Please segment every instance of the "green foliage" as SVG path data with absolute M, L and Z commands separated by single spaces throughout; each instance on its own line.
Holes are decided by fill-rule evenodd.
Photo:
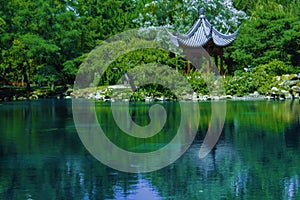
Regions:
M 141 65 L 129 71 L 132 77 L 134 76 L 134 83 L 137 88 L 142 88 L 143 93 L 147 96 L 154 97 L 163 97 L 171 99 L 179 99 L 185 94 L 192 92 L 188 86 L 188 81 L 182 74 L 166 65 L 149 64 L 145 65 Z
M 274 11 L 284 12 L 288 15 L 293 16 L 299 16 L 299 9 L 300 7 L 299 0 L 259 0 L 255 1 L 241 0 L 233 0 L 233 3 L 236 8 L 244 11 L 250 16 L 256 13 L 257 10 Z
M 276 60 L 274 60 L 267 64 L 258 66 L 259 67 L 255 67 L 253 70 L 254 73 L 260 73 L 264 72 L 271 76 L 279 76 L 285 74 L 293 73 L 293 71 L 294 71 L 292 67 L 287 65 L 283 62 L 275 59 Z
M 250 66 L 254 67 L 262 64 L 266 64 L 275 59 L 282 61 L 289 65 L 298 66 L 300 62 L 300 25 L 299 16 L 293 15 L 275 3 L 269 5 L 259 6 L 253 13 L 251 18 L 246 22 L 243 25 L 236 40 L 231 47 L 226 49 L 227 64 L 228 63 L 233 66 L 233 70 L 236 69 Z M 300 5 L 299 1 L 297 5 Z
M 69 82 L 74 80 L 77 74 L 80 64 L 83 62 L 87 55 L 85 54 L 82 55 L 82 56 L 75 58 L 71 60 L 69 60 L 64 63 L 63 62 L 63 67 L 62 71 L 65 75 L 67 80 L 65 81 Z
M 183 32 L 188 31 L 193 24 L 198 19 L 199 15 L 199 11 L 202 6 L 206 9 L 206 16 L 216 28 L 225 32 L 229 30 L 230 32 L 234 32 L 243 20 L 247 18 L 245 13 L 234 8 L 231 1 L 220 0 L 216 0 L 207 2 L 203 0 L 186 1 L 178 0 L 169 1 L 161 0 L 153 1 L 146 4 L 138 18 L 134 21 L 142 27 L 157 26 L 162 26 L 169 25 L 176 26 L 176 30 L 177 29 Z
M 65 84 L 73 82 L 79 67 L 87 56 L 98 58 L 97 55 L 87 55 L 97 45 L 111 36 L 128 29 L 142 27 L 168 25 L 175 25 L 179 31 L 186 32 L 199 16 L 199 7 L 206 7 L 206 16 L 214 26 L 223 31 L 234 32 L 247 17 L 242 10 L 251 18 L 243 24 L 236 40 L 231 47 L 225 49 L 226 64 L 231 75 L 237 70 L 249 66 L 253 67 L 253 74 L 243 73 L 226 80 L 232 85 L 227 87 L 229 93 L 242 95 L 256 90 L 263 91 L 267 90 L 262 86 L 269 77 L 285 73 L 299 73 L 300 53 L 300 12 L 300 0 L 288 1 L 270 0 L 248 1 L 242 0 L 224 1 L 183 1 L 179 0 L 169 1 L 161 0 L 155 1 L 147 0 L 143 1 L 121 0 L 116 1 L 72 0 L 68 1 L 48 0 L 30 0 L 26 1 L 16 0 L 0 0 L 0 76 L 1 84 L 24 81 L 28 84 L 38 81 L 53 82 L 59 81 Z M 100 71 L 98 75 L 88 73 L 104 63 L 97 61 L 94 66 L 90 66 L 82 76 L 94 83 L 102 85 L 115 84 L 125 72 L 143 64 L 154 63 L 166 65 L 183 73 L 186 68 L 186 60 L 160 49 L 145 49 L 133 52 L 128 52 L 123 56 L 111 53 L 117 50 L 121 51 L 127 49 L 126 42 L 117 42 L 106 49 L 107 55 L 115 58 L 104 75 Z M 207 94 L 209 89 L 203 77 L 192 70 L 189 81 L 196 93 Z M 146 46 L 147 41 L 137 39 L 134 43 L 142 48 Z M 50 69 L 54 71 L 50 77 L 42 77 Z M 161 89 L 157 86 L 152 86 L 146 89 L 152 88 Z
M 52 58 L 55 57 L 55 53 L 60 49 L 54 44 L 52 44 L 48 41 L 37 35 L 36 35 L 29 33 L 28 34 L 22 35 L 16 38 L 13 42 L 13 44 L 10 50 L 11 50 L 14 55 L 23 60 L 19 61 L 21 62 L 27 59 L 31 59 L 37 64 L 41 64 L 45 62 L 48 63 L 54 62 L 56 61 Z
M 4 28 L 6 24 L 6 23 L 0 16 L 0 33 L 4 32 L 6 30 Z
M 53 66 L 45 65 L 46 66 L 42 66 L 37 72 L 35 76 L 35 79 L 38 83 L 43 84 L 44 82 L 48 84 L 49 85 L 56 82 L 60 81 L 62 79 L 61 75 Z
M 295 72 L 294 68 L 285 64 L 284 62 L 278 60 L 274 60 L 269 63 L 264 65 L 260 65 L 254 68 L 253 68 L 252 72 L 236 71 L 233 77 L 229 76 L 226 79 L 225 88 L 227 94 L 242 96 L 252 93 L 256 91 L 260 94 L 266 94 L 273 86 L 277 86 L 277 82 L 274 82 L 274 77 L 279 76 L 285 74 L 290 74 Z
M 0 61 L 0 78 L 6 78 L 5 82 L 16 81 L 24 78 L 28 79 L 28 83 L 34 81 L 28 78 L 38 72 L 39 66 L 49 65 L 54 67 L 61 75 L 64 74 L 65 78 L 64 82 L 69 83 L 73 81 L 77 70 L 82 60 L 81 56 L 93 49 L 99 42 L 117 33 L 127 29 L 134 28 L 134 24 L 130 22 L 138 15 L 136 4 L 130 0 L 114 1 L 107 1 L 79 0 L 75 1 L 39 0 L 19 1 L 21 0 L 10 0 L 6 1 L 0 0 L 0 48 L 1 52 Z
M 135 51 L 131 51 L 117 58 L 110 64 L 108 69 L 105 72 L 101 78 L 100 85 L 110 85 L 115 84 L 121 77 L 124 73 L 140 65 L 151 63 L 155 63 L 158 65 L 167 65 L 177 70 L 182 71 L 186 65 L 186 62 L 180 56 L 176 56 L 169 52 L 163 49 L 151 48 L 143 48 Z M 146 44 L 144 40 L 134 40 L 135 45 L 140 45 L 142 46 Z M 120 48 L 120 45 L 117 46 Z
M 204 79 L 203 74 L 199 73 L 201 72 L 197 70 L 191 70 L 190 74 L 189 75 L 189 82 L 191 85 L 193 89 L 197 94 L 206 95 L 209 93 L 209 89 L 206 82 L 205 77 Z
M 138 88 L 130 97 L 130 101 L 144 101 L 145 99 L 145 97 L 158 98 L 163 97 L 170 100 L 176 100 L 178 97 L 169 89 L 168 88 L 158 84 L 148 84 Z
M 246 94 L 248 94 L 251 87 L 252 82 L 251 77 L 248 76 L 251 74 L 247 73 L 241 72 L 240 73 L 236 73 L 236 75 L 232 77 L 226 77 L 226 82 L 225 86 L 226 94 L 239 96 L 243 96 Z

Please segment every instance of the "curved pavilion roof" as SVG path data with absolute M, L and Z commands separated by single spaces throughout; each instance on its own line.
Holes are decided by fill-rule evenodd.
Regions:
M 167 31 L 172 42 L 177 46 L 190 47 L 195 47 L 193 48 L 204 46 L 211 38 L 216 46 L 226 46 L 233 42 L 236 38 L 238 31 L 238 30 L 233 33 L 234 34 L 227 35 L 220 32 L 214 28 L 211 24 L 206 18 L 204 14 L 204 8 L 200 8 L 200 16 L 198 20 L 189 31 L 185 34 L 181 34 L 177 32 L 175 36 L 167 30 Z

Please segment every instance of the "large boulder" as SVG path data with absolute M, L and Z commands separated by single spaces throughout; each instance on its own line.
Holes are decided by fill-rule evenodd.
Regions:
M 287 74 L 284 74 L 286 75 L 282 75 L 280 79 L 281 81 L 285 81 L 290 80 L 289 77 L 291 75 Z
M 274 94 L 278 93 L 279 89 L 276 87 L 272 87 L 272 89 L 271 90 L 273 94 L 276 93 Z
M 296 74 L 293 74 L 289 75 L 289 80 L 298 80 L 298 75 Z
M 293 92 L 300 93 L 300 87 L 298 86 L 294 86 L 291 88 Z
M 286 75 L 282 75 L 280 79 L 280 80 L 285 81 L 294 80 L 298 80 L 298 75 L 296 74 L 284 74 Z

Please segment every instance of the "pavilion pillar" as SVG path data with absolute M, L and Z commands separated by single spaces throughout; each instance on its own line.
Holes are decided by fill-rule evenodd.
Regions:
M 218 69 L 218 55 L 214 55 L 215 64 Z
M 208 54 L 204 57 L 206 57 L 206 62 L 207 72 L 210 72 L 211 70 L 211 66 L 210 55 Z
M 191 65 L 190 61 L 188 61 L 187 72 L 187 74 L 189 74 L 191 69 Z
M 223 53 L 223 48 L 221 48 L 220 57 L 220 75 L 224 76 L 225 74 L 224 65 L 223 67 L 224 62 Z
M 218 70 L 219 65 L 218 67 L 219 62 L 218 64 L 218 59 L 219 59 L 217 54 L 215 54 L 214 57 L 215 65 Z

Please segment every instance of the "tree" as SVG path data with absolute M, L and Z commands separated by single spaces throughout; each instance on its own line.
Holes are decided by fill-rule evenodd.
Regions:
M 7 75 L 8 82 L 13 80 L 18 82 L 23 80 L 27 85 L 27 89 L 30 90 L 30 76 L 37 71 L 37 69 L 45 63 L 56 63 L 58 57 L 57 53 L 59 49 L 50 38 L 49 34 L 51 34 L 50 28 L 52 23 L 51 20 L 53 15 L 50 12 L 50 8 L 48 2 L 40 1 L 7 1 L 3 4 L 1 4 L 1 9 L 2 15 L 6 22 L 5 30 L 5 34 L 1 35 L 0 39 L 3 44 L 1 50 L 3 56 L 1 60 L 1 65 L 4 69 L 4 74 Z
M 1 50 L 0 63 L 0 76 L 9 79 L 23 80 L 29 83 L 29 75 L 35 75 L 43 65 L 45 67 L 52 66 L 58 73 L 66 75 L 65 83 L 71 82 L 75 72 L 78 68 L 82 60 L 81 57 L 92 50 L 100 42 L 117 33 L 137 26 L 131 21 L 138 16 L 137 8 L 137 4 L 130 0 L 109 1 L 89 0 L 71 0 L 67 1 L 53 0 L 30 0 L 26 1 L 16 0 L 0 0 L 0 46 Z
M 64 64 L 63 62 L 63 67 L 62 71 L 65 76 L 66 81 L 64 82 L 68 83 L 72 83 L 75 79 L 78 72 L 78 70 L 80 65 L 84 60 L 86 58 L 87 54 L 83 54 L 83 55 L 73 59 L 69 60 L 67 60 Z
M 241 0 L 233 0 L 233 3 L 235 7 L 244 11 L 250 16 L 254 14 L 258 10 L 264 9 L 265 11 L 276 10 L 284 10 L 285 13 L 291 16 L 300 16 L 299 10 L 300 8 L 299 0 L 259 0 L 255 1 Z
M 35 75 L 35 78 L 38 83 L 41 84 L 44 82 L 46 82 L 49 87 L 51 84 L 51 90 L 53 91 L 55 86 L 56 85 L 54 84 L 62 79 L 61 75 L 55 68 L 55 67 L 47 65 L 44 65 L 39 69 Z
M 179 0 L 171 1 L 161 0 L 157 0 L 146 4 L 143 10 L 135 21 L 137 23 L 142 27 L 157 26 L 171 25 L 171 26 L 175 25 L 178 30 L 182 32 L 186 32 L 195 22 L 199 16 L 199 11 L 202 6 L 207 10 L 205 14 L 209 21 L 218 29 L 224 32 L 233 32 L 240 26 L 241 22 L 247 18 L 245 13 L 236 9 L 233 5 L 231 0 L 223 0 L 219 1 L 215 0 L 197 0 L 193 1 Z
M 300 22 L 298 17 L 288 17 L 283 10 L 279 11 L 275 11 L 257 10 L 250 20 L 243 25 L 236 40 L 233 44 L 234 45 L 227 50 L 226 56 L 228 62 L 235 66 L 235 68 L 239 68 L 250 66 L 254 67 L 262 64 L 266 64 L 274 59 L 277 59 L 291 65 L 295 66 L 299 65 L 300 59 Z
M 17 81 L 22 80 L 22 82 L 25 81 L 28 90 L 30 90 L 30 75 L 36 72 L 40 66 L 41 66 L 45 63 L 49 63 L 53 62 L 53 58 L 59 49 L 56 45 L 48 43 L 47 41 L 40 37 L 36 35 L 30 34 L 20 35 L 19 38 L 14 40 L 13 44 L 9 50 L 7 50 L 8 56 L 13 59 L 9 59 L 6 63 L 6 69 L 16 72 L 20 73 L 13 73 L 16 77 Z

